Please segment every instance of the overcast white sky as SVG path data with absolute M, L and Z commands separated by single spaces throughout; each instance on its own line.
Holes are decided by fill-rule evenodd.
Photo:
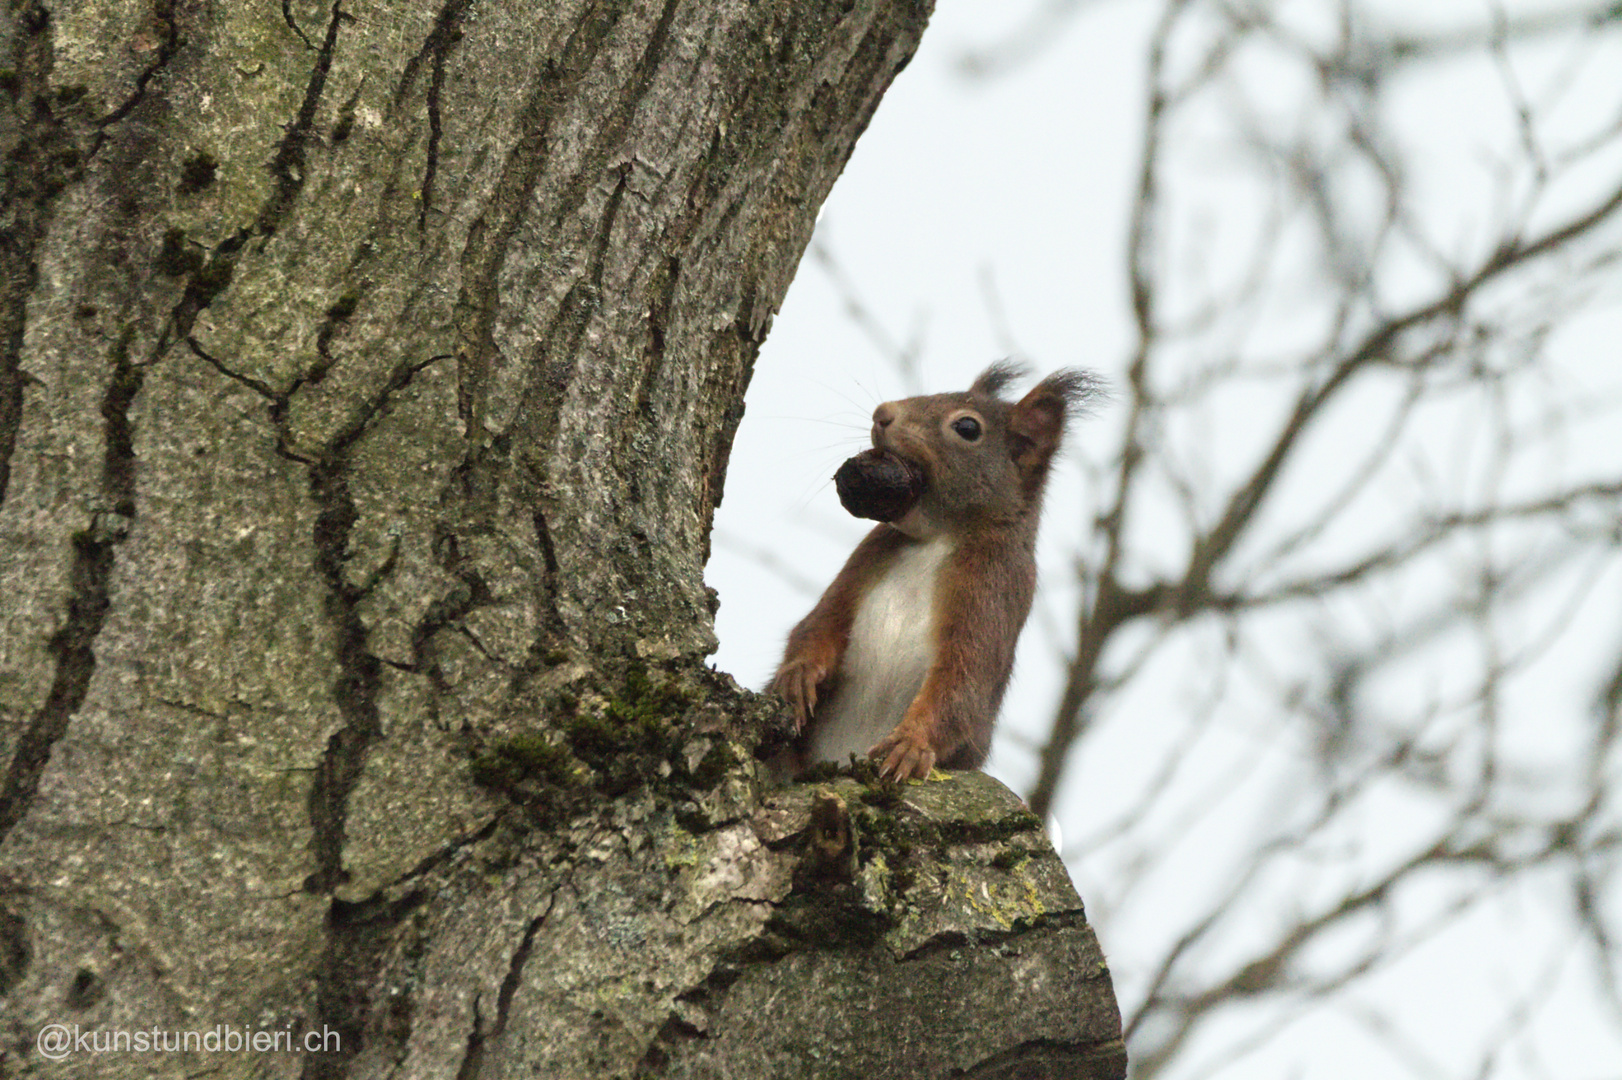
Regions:
M 763 347 L 734 451 L 707 577 L 720 593 L 718 666 L 757 688 L 768 680 L 786 636 L 868 527 L 842 512 L 829 479 L 840 461 L 863 448 L 872 407 L 908 393 L 961 389 L 992 359 L 1017 352 L 1040 372 L 1081 364 L 1118 379 L 1134 343 L 1124 275 L 1127 227 L 1142 135 L 1147 43 L 1162 6 L 1148 0 L 1083 0 L 1049 45 L 1002 77 L 968 82 L 956 67 L 964 54 L 1001 39 L 1047 1 L 941 0 L 917 58 L 891 89 L 825 207 L 814 244 Z M 1622 1018 L 1601 1004 L 1600 974 L 1561 942 L 1568 929 L 1543 909 L 1563 901 L 1533 881 L 1459 923 L 1319 1017 L 1264 1009 L 1237 1018 L 1223 1034 L 1197 1040 L 1175 1076 L 1268 1077 L 1470 1076 L 1492 1028 L 1523 1020 L 1528 1031 L 1493 1077 L 1622 1078 Z M 1242 711 L 1227 727 L 1200 734 L 1207 774 L 1185 776 L 1192 854 L 1126 890 L 1109 858 L 1069 860 L 1128 1004 L 1178 928 L 1231 876 L 1228 836 L 1235 822 L 1288 814 L 1292 747 Z M 1484 163 L 1516 137 L 1500 74 L 1487 67 L 1414 82 L 1399 91 L 1401 135 L 1421 150 L 1411 182 L 1421 209 L 1434 207 L 1437 246 L 1462 259 L 1490 239 L 1496 195 Z M 1083 464 L 1106 464 L 1122 419 L 1108 410 L 1076 431 L 1067 464 L 1053 479 L 1042 544 L 1043 592 L 1025 639 L 989 770 L 1019 791 L 1035 776 L 1031 742 L 1047 729 L 1077 596 L 1069 565 L 1083 543 L 1088 503 Z M 1058 815 L 1070 838 L 1101 826 L 1137 798 L 1162 749 L 1184 737 L 1204 690 L 1146 671 L 1155 686 L 1129 698 L 1078 753 Z M 1622 54 L 1614 31 L 1603 44 L 1562 39 L 1526 59 L 1521 76 L 1555 105 L 1550 122 L 1578 132 L 1622 108 Z M 1557 614 L 1579 625 L 1568 663 L 1535 685 L 1536 707 L 1580 713 L 1592 688 L 1561 670 L 1577 671 L 1622 647 L 1622 572 L 1614 564 L 1580 580 L 1587 600 Z M 1622 289 L 1612 287 L 1563 335 L 1551 401 L 1598 400 L 1621 392 Z M 1216 261 L 1261 215 L 1215 168 L 1191 219 L 1208 222 L 1203 257 Z M 1573 430 L 1557 455 L 1574 469 L 1622 470 L 1622 434 L 1614 414 Z M 1249 467 L 1248 413 L 1207 418 L 1207 438 L 1192 448 L 1218 478 Z M 1494 10 L 1475 0 L 1381 3 L 1386 19 L 1415 28 Z M 1580 176 L 1531 214 L 1530 231 L 1593 197 Z M 1254 791 L 1224 815 L 1199 816 L 1200 788 Z M 1377 831 L 1423 811 L 1397 797 L 1367 812 Z M 916 385 L 909 385 L 874 338 L 917 353 Z M 1391 1036 L 1372 1013 L 1398 1001 L 1414 1025 Z M 1291 111 L 1306 89 L 1279 73 L 1278 108 Z M 1352 840 L 1344 872 L 1382 855 Z M 1547 1007 L 1517 1020 L 1511 1003 L 1535 992 Z M 1284 1032 L 1264 1048 L 1240 1053 L 1253 1029 Z M 1332 17 L 1339 4 L 1316 0 L 1282 6 Z M 1258 911 L 1252 935 L 1265 938 L 1278 914 Z M 1470 464 L 1436 482 L 1469 486 Z M 1516 14 L 1572 4 L 1508 3 Z M 851 317 L 850 294 L 862 302 L 870 329 Z M 1445 682 L 1443 670 L 1418 672 L 1416 685 Z M 1562 739 L 1557 727 L 1527 726 L 1535 738 Z M 1554 76 L 1570 69 L 1581 74 L 1566 87 Z M 1545 958 L 1573 955 L 1550 974 Z M 1278 342 L 1293 332 L 1281 315 Z M 1316 882 L 1300 882 L 1304 905 Z M 1427 284 L 1416 263 L 1413 288 Z

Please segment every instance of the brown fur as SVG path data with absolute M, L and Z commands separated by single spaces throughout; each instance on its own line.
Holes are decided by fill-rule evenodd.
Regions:
M 869 750 L 887 776 L 925 777 L 932 767 L 975 768 L 984 762 L 1000 704 L 1011 673 L 1017 639 L 1030 609 L 1035 586 L 1035 539 L 1045 481 L 1069 414 L 1097 388 L 1092 376 L 1076 371 L 1059 372 L 1042 381 L 1017 403 L 1004 402 L 996 394 L 1020 372 L 1001 363 L 985 371 L 967 392 L 916 397 L 883 404 L 874 412 L 873 445 L 917 464 L 925 474 L 925 492 L 901 519 L 877 526 L 857 547 L 811 612 L 793 630 L 772 686 L 792 707 L 803 754 L 821 702 L 825 707 L 840 693 L 842 664 L 863 599 L 889 573 L 906 547 L 946 536 L 953 545 L 933 583 L 933 656 L 921 687 L 892 732 Z

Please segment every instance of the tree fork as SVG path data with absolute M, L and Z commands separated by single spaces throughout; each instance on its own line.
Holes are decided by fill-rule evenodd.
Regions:
M 53 1022 L 95 1032 L 255 1030 L 295 1042 L 249 1067 L 284 1077 L 781 1075 L 812 1051 L 853 1075 L 1121 1076 L 1119 1019 L 1098 947 L 1040 826 L 1004 789 L 979 775 L 897 790 L 836 780 L 852 838 L 839 881 L 800 871 L 814 791 L 769 791 L 754 755 L 775 729 L 774 706 L 702 665 L 714 637 L 702 566 L 752 365 L 832 182 L 929 18 L 928 0 L 577 0 L 531 5 L 285 0 L 280 10 L 168 0 L 149 6 L 13 7 L 4 41 L 5 274 L 0 284 L 0 713 L 5 786 L 0 864 L 0 1072 L 112 1076 L 243 1068 L 209 1052 L 45 1056 L 35 1034 Z

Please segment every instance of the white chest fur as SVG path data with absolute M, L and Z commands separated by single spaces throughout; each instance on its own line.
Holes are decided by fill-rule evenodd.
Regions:
M 918 693 L 934 659 L 936 644 L 935 595 L 942 566 L 951 549 L 950 539 L 943 537 L 907 545 L 865 596 L 857 612 L 841 668 L 838 688 L 831 699 L 819 705 L 808 760 L 844 762 L 852 752 L 860 756 L 892 731 Z

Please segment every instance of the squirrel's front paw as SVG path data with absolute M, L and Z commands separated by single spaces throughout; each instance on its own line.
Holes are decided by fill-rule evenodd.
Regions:
M 790 704 L 796 733 L 802 730 L 814 713 L 817 702 L 817 687 L 827 678 L 829 671 L 827 667 L 809 658 L 800 658 L 785 663 L 779 670 L 770 688 Z
M 868 756 L 880 761 L 880 776 L 898 780 L 926 778 L 935 766 L 936 754 L 926 739 L 903 724 L 871 749 Z

